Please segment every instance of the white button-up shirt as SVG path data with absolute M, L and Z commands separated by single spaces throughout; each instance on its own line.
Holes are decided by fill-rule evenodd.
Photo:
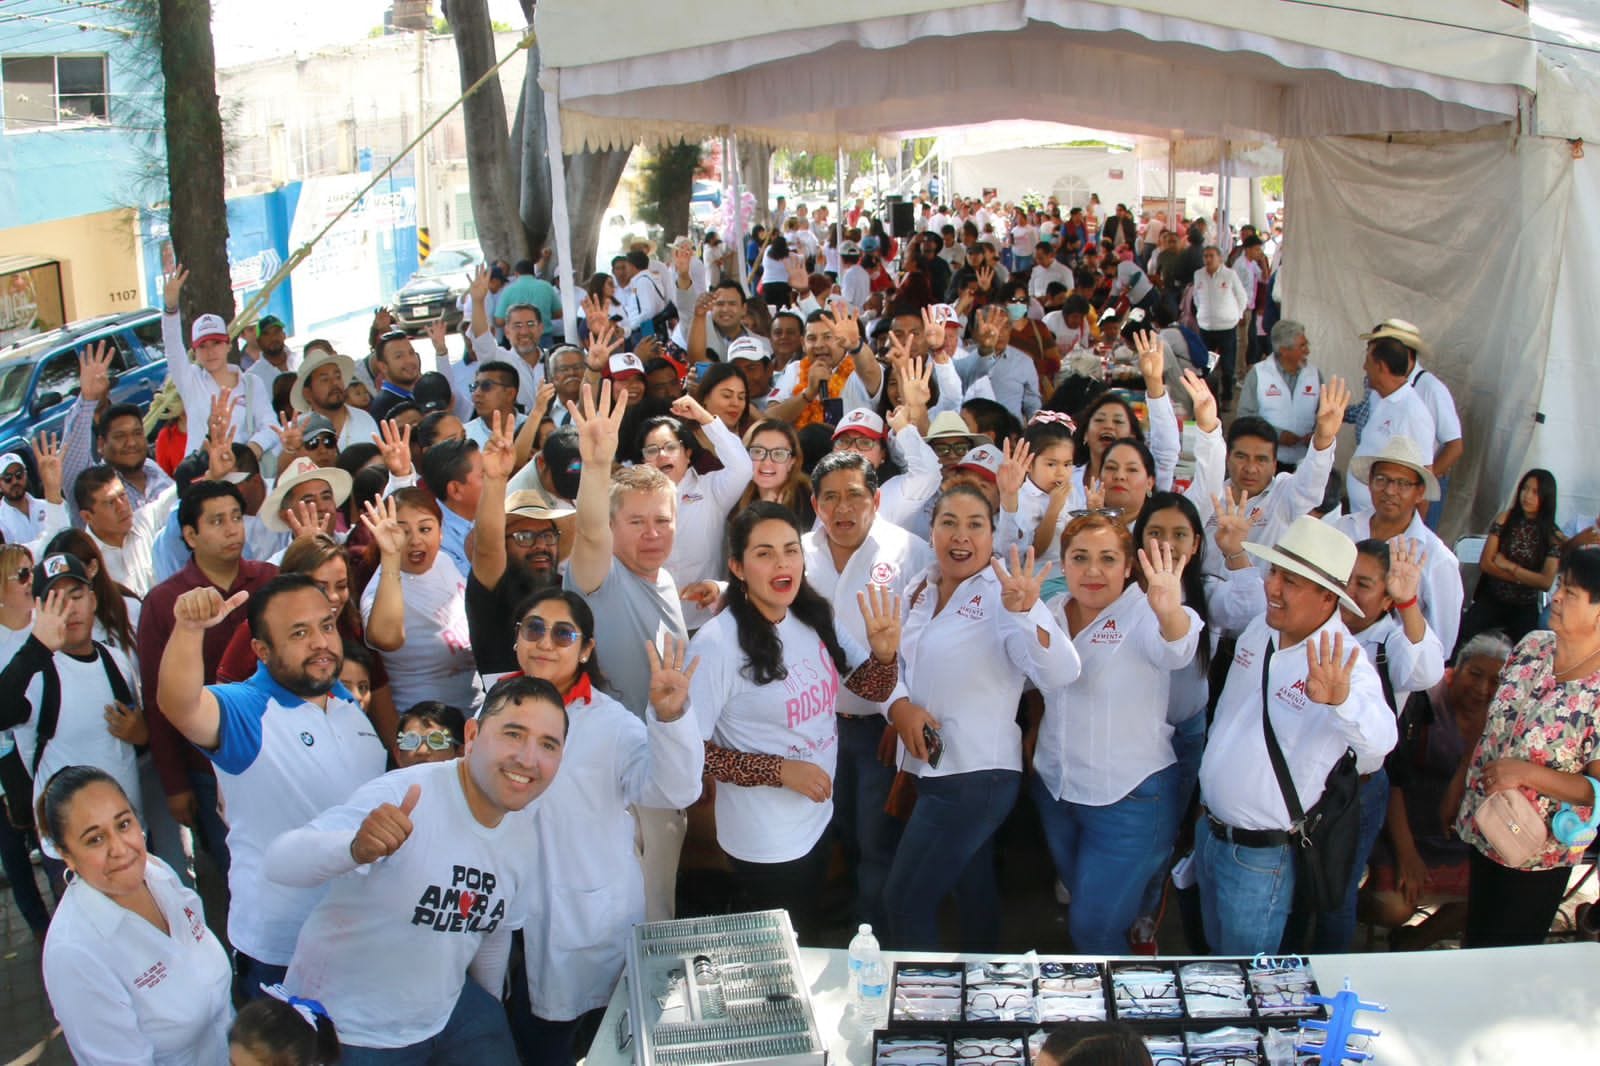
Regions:
M 1249 308 L 1249 296 L 1243 284 L 1233 270 L 1226 266 L 1219 266 L 1215 273 L 1202 269 L 1195 273 L 1193 283 L 1194 304 L 1197 324 L 1201 330 L 1216 331 L 1233 329 Z
M 1252 524 L 1248 540 L 1273 547 L 1296 519 L 1309 513 L 1321 503 L 1334 458 L 1335 446 L 1331 444 L 1325 449 L 1310 448 L 1294 472 L 1276 474 L 1266 489 L 1246 501 L 1245 512 Z M 1214 540 L 1217 524 L 1214 500 L 1196 494 L 1190 496 L 1201 516 L 1213 548 L 1207 554 L 1204 566 L 1207 573 L 1221 575 L 1226 568 L 1226 563 Z M 1270 563 L 1253 556 L 1256 566 L 1263 575 L 1270 569 Z M 1235 491 L 1230 479 L 1225 489 L 1231 494 Z
M 1431 463 L 1435 455 L 1436 428 L 1432 415 L 1416 390 L 1406 383 L 1386 397 L 1372 393 L 1370 413 L 1352 457 L 1379 454 L 1392 437 L 1406 437 L 1414 443 L 1421 454 Z M 1371 491 L 1347 470 L 1346 490 L 1351 510 L 1358 511 L 1371 507 Z
M 750 481 L 754 467 L 742 442 L 718 417 L 701 426 L 723 468 L 703 475 L 690 468 L 675 488 L 677 499 L 676 528 L 673 547 L 664 566 L 681 589 L 701 580 L 720 578 L 725 570 L 723 526 L 729 513 Z M 710 619 L 711 613 L 697 604 L 685 602 L 683 606 L 684 622 L 692 632 Z
M 1384 701 L 1377 674 L 1364 655 L 1357 660 L 1345 701 L 1337 707 L 1314 703 L 1306 695 L 1307 664 L 1306 640 L 1320 641 L 1322 633 L 1343 635 L 1346 656 L 1355 642 L 1336 612 L 1304 640 L 1273 651 L 1267 685 L 1274 730 L 1303 809 L 1309 809 L 1320 799 L 1328 776 L 1347 748 L 1355 750 L 1358 759 L 1386 756 L 1397 740 L 1396 717 Z M 1291 818 L 1267 751 L 1262 716 L 1262 657 L 1282 639 L 1261 617 L 1251 624 L 1237 640 L 1235 653 L 1210 731 L 1200 770 L 1201 799 L 1212 816 L 1231 826 L 1245 829 L 1290 830 Z
M 1459 632 L 1464 600 L 1464 587 L 1461 579 L 1459 561 L 1448 546 L 1424 523 L 1420 515 L 1414 514 L 1403 536 L 1417 543 L 1426 554 L 1418 594 L 1424 616 L 1444 647 L 1454 648 Z M 1324 520 L 1357 542 L 1371 537 L 1371 521 L 1374 512 L 1369 509 L 1352 514 L 1330 514 Z

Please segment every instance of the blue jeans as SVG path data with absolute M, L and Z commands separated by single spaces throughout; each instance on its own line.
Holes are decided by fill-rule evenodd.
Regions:
M 234 954 L 233 966 L 234 974 L 233 994 L 235 1006 L 242 1006 L 252 1000 L 266 995 L 262 986 L 280 985 L 285 978 L 289 967 L 263 962 L 236 950 Z
M 379 1049 L 344 1045 L 340 1057 L 341 1066 L 483 1066 L 487 1064 L 508 1064 L 517 1062 L 517 1055 L 502 1004 L 468 976 L 444 1030 L 430 1038 L 408 1047 Z
M 882 717 L 856 718 L 838 717 L 839 746 L 833 796 L 833 827 L 845 848 L 847 868 L 855 871 L 856 888 L 851 918 L 852 926 L 867 922 L 880 930 L 885 928 L 884 889 L 902 830 L 902 823 L 884 810 L 896 770 L 879 762 L 876 750 L 886 724 Z
M 993 848 L 994 835 L 1016 803 L 1022 774 L 1008 770 L 985 770 L 940 777 L 925 777 L 918 780 L 916 805 L 906 825 L 888 877 L 885 902 L 891 947 L 900 950 L 939 950 L 938 909 L 944 898 L 954 891 L 960 920 L 962 951 L 991 952 L 998 948 L 1000 917 Z
M 1179 816 L 1177 790 L 1181 771 L 1175 763 L 1147 777 L 1124 798 L 1108 805 L 1094 806 L 1054 799 L 1038 775 L 1031 778 L 1031 787 L 1058 876 L 1071 893 L 1069 924 L 1075 952 L 1086 955 L 1125 955 L 1129 947 L 1127 933 L 1138 916 L 1145 887 L 1168 858 L 1177 830 Z
M 1259 848 L 1243 847 L 1216 838 L 1202 815 L 1196 827 L 1196 863 L 1206 938 L 1212 953 L 1233 956 L 1252 956 L 1261 952 L 1278 953 L 1294 896 L 1295 872 L 1290 845 Z
M 1203 710 L 1175 725 L 1172 740 L 1179 776 L 1176 788 L 1177 805 L 1176 816 L 1180 825 L 1190 805 L 1198 779 L 1200 764 L 1204 749 L 1206 730 L 1206 715 Z M 1159 908 L 1166 878 L 1172 864 L 1173 856 L 1170 847 L 1166 860 L 1160 864 L 1148 883 L 1139 910 L 1141 916 L 1155 916 Z
M 10 884 L 10 890 L 19 912 L 34 934 L 42 935 L 49 925 L 49 914 L 36 880 L 30 857 L 31 842 L 27 833 L 12 826 L 4 811 L 0 809 L 0 866 Z

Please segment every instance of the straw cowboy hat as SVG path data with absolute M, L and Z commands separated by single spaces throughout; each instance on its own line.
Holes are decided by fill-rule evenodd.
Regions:
M 1279 568 L 1301 576 L 1336 594 L 1341 605 L 1359 616 L 1363 612 L 1347 593 L 1346 588 L 1357 558 L 1355 543 L 1341 531 L 1307 514 L 1296 520 L 1274 546 L 1248 542 L 1243 545 L 1245 551 Z
M 304 359 L 297 371 L 295 381 L 290 391 L 290 403 L 296 412 L 307 413 L 311 410 L 309 402 L 305 399 L 304 388 L 310 377 L 316 370 L 331 363 L 339 366 L 346 389 L 355 378 L 355 362 L 347 356 L 329 353 L 320 348 Z
M 298 485 L 311 481 L 325 481 L 332 489 L 337 504 L 343 505 L 350 495 L 352 488 L 352 475 L 337 467 L 320 467 L 310 458 L 303 456 L 296 459 L 281 475 L 257 514 L 266 527 L 276 532 L 293 532 L 281 514 L 288 494 Z
M 1395 318 L 1380 321 L 1370 332 L 1359 334 L 1359 340 L 1370 341 L 1389 338 L 1397 340 L 1414 352 L 1420 352 L 1427 349 L 1417 326 L 1407 321 Z
M 1350 473 L 1359 483 L 1368 484 L 1372 466 L 1377 463 L 1386 463 L 1405 467 L 1417 473 L 1426 486 L 1425 500 L 1434 501 L 1440 499 L 1440 485 L 1425 461 L 1418 445 L 1407 437 L 1397 436 L 1390 438 L 1378 453 L 1353 456 L 1350 462 Z

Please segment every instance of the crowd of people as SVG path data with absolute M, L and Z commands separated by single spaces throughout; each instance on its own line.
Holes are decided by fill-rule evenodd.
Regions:
M 0 729 L 6 730 L 0 851 L 18 908 L 43 942 L 43 977 L 69 1047 L 80 1063 L 573 1063 L 621 974 L 631 925 L 676 914 L 690 808 L 708 811 L 739 909 L 785 908 L 806 944 L 867 921 L 892 949 L 997 951 L 1005 905 L 996 876 L 996 835 L 1020 811 L 1038 825 L 1070 936 L 1037 949 L 1111 955 L 1151 950 L 1168 898 L 1183 908 L 1192 952 L 1349 951 L 1361 916 L 1409 947 L 1456 935 L 1471 947 L 1540 942 L 1590 839 L 1600 784 L 1600 520 L 1559 524 L 1554 477 L 1531 470 L 1490 531 L 1470 597 L 1457 559 L 1429 525 L 1462 448 L 1462 422 L 1415 326 L 1393 317 L 1365 334 L 1364 386 L 1319 371 L 1302 325 L 1279 315 L 1278 231 L 1098 207 L 919 202 L 912 232 L 893 233 L 859 201 L 839 217 L 785 206 L 740 249 L 638 241 L 584 287 L 575 344 L 561 343 L 558 295 L 533 262 L 480 269 L 465 300 L 461 337 L 431 327 L 435 371 L 381 310 L 359 358 L 316 340 L 293 352 L 275 318 L 249 326 L 241 353 L 220 316 L 179 317 L 186 272 L 165 283 L 162 324 L 171 382 L 151 412 L 109 403 L 111 353 L 86 348 L 63 434 L 0 461 Z M 1486 812 L 1510 801 L 1539 847 L 1512 855 Z M 213 870 L 226 881 L 227 915 L 207 914 L 195 886 Z M 830 913 L 829 883 L 844 871 L 848 915 Z M 38 891 L 28 853 L 36 844 L 51 890 Z M 1354 458 L 1338 473 L 1334 450 L 1348 431 Z

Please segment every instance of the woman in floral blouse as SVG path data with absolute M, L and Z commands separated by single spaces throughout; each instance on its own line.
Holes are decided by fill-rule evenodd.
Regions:
M 1505 866 L 1474 825 L 1473 814 L 1490 793 L 1519 787 L 1548 820 L 1564 802 L 1573 803 L 1581 817 L 1588 817 L 1594 794 L 1586 776 L 1600 776 L 1600 547 L 1571 551 L 1560 568 L 1550 610 L 1551 632 L 1535 631 L 1520 642 L 1504 669 L 1479 742 L 1457 777 L 1465 787 L 1454 822 L 1459 837 L 1472 846 L 1465 947 L 1487 947 L 1542 943 L 1567 887 L 1571 868 L 1581 862 L 1582 852 L 1568 849 L 1552 836 L 1544 852 L 1522 869 Z

